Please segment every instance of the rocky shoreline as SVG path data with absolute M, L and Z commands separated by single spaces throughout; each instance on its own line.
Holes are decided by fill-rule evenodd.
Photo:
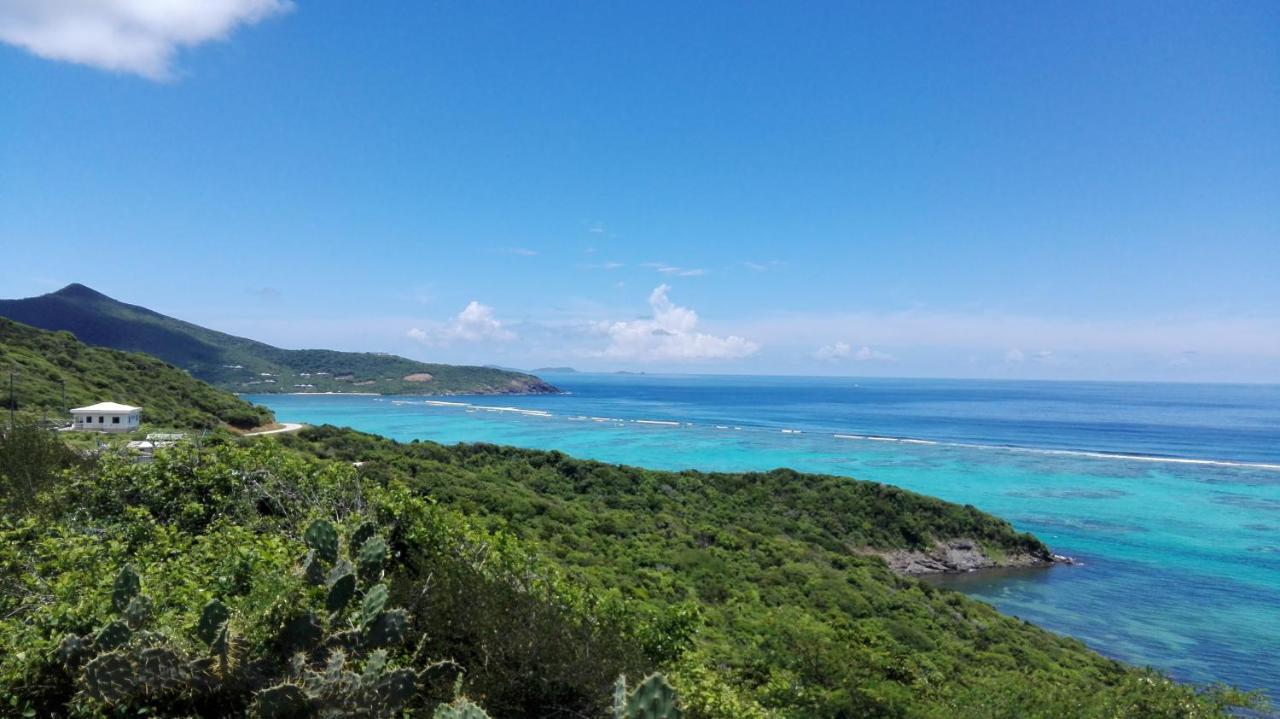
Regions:
M 965 538 L 957 538 L 938 542 L 929 551 L 915 550 L 893 550 L 872 552 L 885 560 L 891 570 L 898 574 L 913 576 L 936 574 L 957 574 L 992 569 L 1049 567 L 1056 564 L 1071 565 L 1077 563 L 1072 558 L 1047 552 L 1007 554 L 1001 557 L 994 557 L 987 554 L 978 542 Z

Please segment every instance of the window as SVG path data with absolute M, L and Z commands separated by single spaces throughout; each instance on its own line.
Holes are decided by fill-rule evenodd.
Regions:
M 103 416 L 99 416 L 98 421 L 99 425 L 105 423 L 105 417 Z
M 119 424 L 120 422 L 120 417 L 118 416 L 113 416 L 112 419 L 112 423 L 115 424 Z

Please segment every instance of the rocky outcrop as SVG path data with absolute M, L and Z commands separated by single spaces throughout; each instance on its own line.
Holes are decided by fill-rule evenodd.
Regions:
M 872 552 L 884 559 L 891 570 L 898 574 L 913 575 L 962 573 L 995 568 L 1046 567 L 1056 564 L 1074 564 L 1069 557 L 1047 553 L 1020 553 L 995 556 L 988 554 L 978 542 L 963 537 L 939 542 L 929 551 L 915 550 L 893 550 Z

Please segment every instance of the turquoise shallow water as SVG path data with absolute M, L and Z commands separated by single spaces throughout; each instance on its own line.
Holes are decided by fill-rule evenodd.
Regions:
M 1051 630 L 1076 636 L 1107 655 L 1159 668 L 1185 680 L 1227 682 L 1280 697 L 1280 386 L 1186 385 L 565 374 L 547 377 L 570 393 L 562 396 L 448 398 L 448 402 L 408 397 L 262 395 L 248 398 L 273 408 L 281 420 L 344 425 L 402 440 L 480 441 L 559 450 L 581 457 L 667 469 L 748 470 L 783 466 L 879 481 L 975 506 L 1008 519 L 1084 564 L 1045 571 L 957 578 L 948 584 Z

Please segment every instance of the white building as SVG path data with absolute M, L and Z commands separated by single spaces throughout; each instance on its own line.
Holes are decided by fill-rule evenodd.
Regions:
M 141 408 L 110 402 L 103 402 L 94 405 L 72 409 L 73 429 L 77 430 L 109 432 L 127 432 L 139 429 Z

